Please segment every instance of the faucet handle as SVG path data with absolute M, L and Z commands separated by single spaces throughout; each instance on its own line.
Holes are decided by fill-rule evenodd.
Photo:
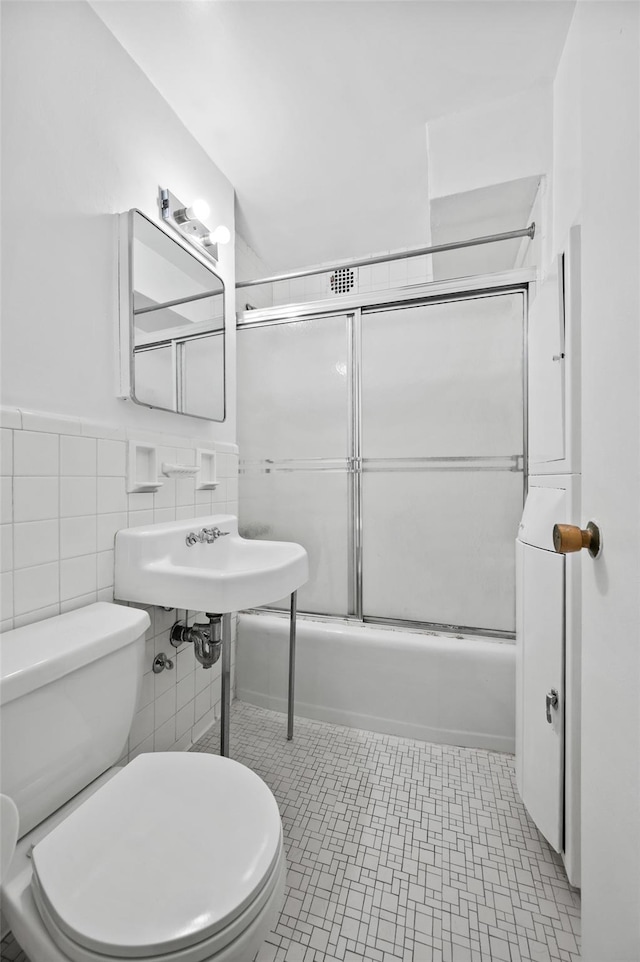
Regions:
M 220 528 L 216 526 L 214 527 L 203 528 L 201 532 L 204 540 L 208 543 L 213 543 L 219 538 L 229 534 L 230 532 L 226 531 L 224 532 L 219 529 Z
M 215 542 L 219 538 L 230 534 L 232 532 L 226 531 L 222 531 L 216 526 L 214 527 L 203 527 L 197 534 L 193 531 L 188 534 L 185 539 L 187 546 L 192 546 L 197 543 L 206 543 L 210 544 Z

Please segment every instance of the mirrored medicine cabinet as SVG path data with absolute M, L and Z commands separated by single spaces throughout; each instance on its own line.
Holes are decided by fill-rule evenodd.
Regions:
M 206 257 L 134 208 L 120 216 L 120 395 L 140 405 L 213 421 L 223 421 L 225 417 L 225 285 Z

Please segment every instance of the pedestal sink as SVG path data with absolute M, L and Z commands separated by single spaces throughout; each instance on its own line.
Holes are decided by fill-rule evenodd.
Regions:
M 308 558 L 305 549 L 296 543 L 247 540 L 238 535 L 237 517 L 230 515 L 213 515 L 192 519 L 123 529 L 117 532 L 115 542 L 115 599 L 223 615 L 221 754 L 228 754 L 228 734 L 230 691 L 230 613 L 244 608 L 255 607 L 291 595 L 288 738 L 293 736 L 293 688 L 295 660 L 296 591 L 308 578 Z

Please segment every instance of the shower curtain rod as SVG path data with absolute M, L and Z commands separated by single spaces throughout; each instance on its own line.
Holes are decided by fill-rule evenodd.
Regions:
M 526 237 L 533 239 L 535 235 L 535 221 L 529 227 L 518 230 L 490 235 L 428 247 L 412 249 L 390 254 L 344 261 L 332 265 L 265 277 L 253 280 L 236 282 L 237 289 L 328 273 L 337 270 L 378 264 L 420 256 Z

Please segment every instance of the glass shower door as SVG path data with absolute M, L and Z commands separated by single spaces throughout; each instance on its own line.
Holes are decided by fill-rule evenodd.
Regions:
M 362 605 L 364 618 L 513 633 L 514 629 L 514 542 L 523 502 L 523 424 L 522 369 L 524 294 L 520 292 L 362 312 Z
M 310 565 L 310 581 L 298 591 L 298 610 L 322 614 L 347 615 L 351 610 L 352 580 L 350 576 L 352 475 L 350 415 L 350 336 L 352 320 L 348 314 L 263 325 L 248 325 L 238 328 L 238 440 L 242 457 L 240 479 L 241 533 L 250 538 L 297 541 L 307 549 Z M 273 607 L 285 608 L 288 598 L 273 603 Z

